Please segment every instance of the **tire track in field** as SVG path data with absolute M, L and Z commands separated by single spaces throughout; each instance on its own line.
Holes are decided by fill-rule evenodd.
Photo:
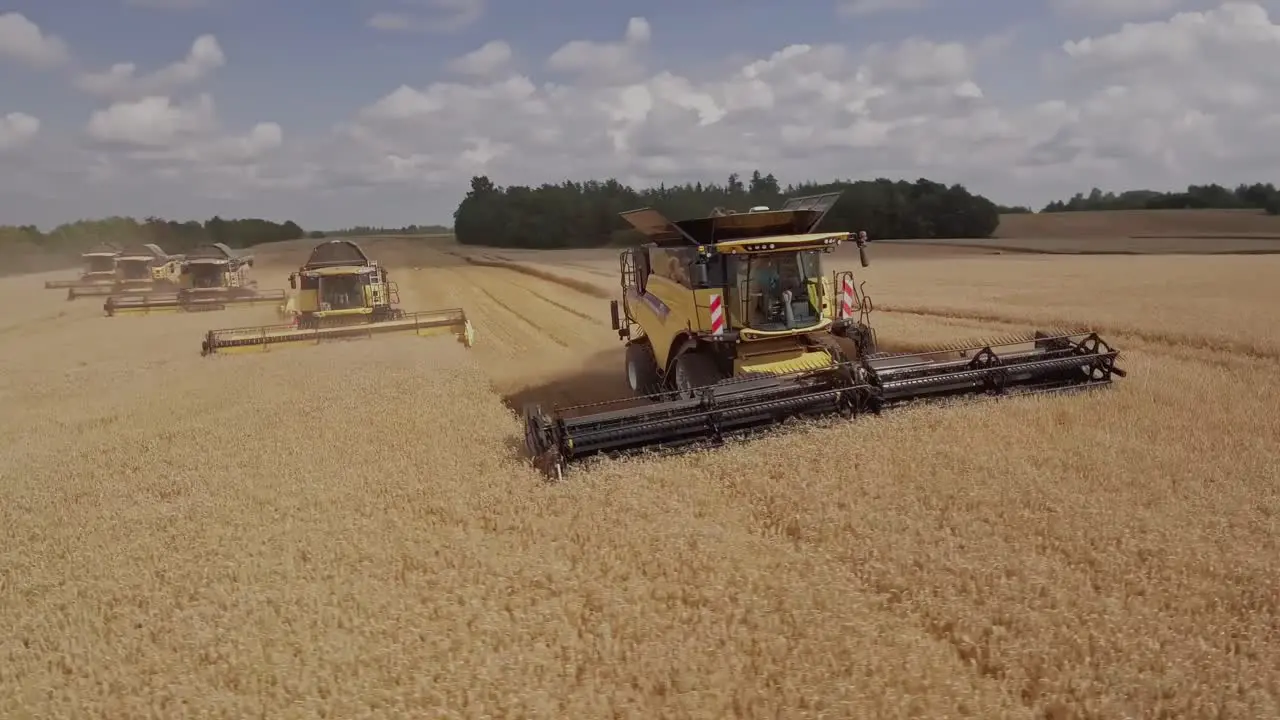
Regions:
M 538 298 L 564 311 L 594 324 L 605 325 L 604 321 L 599 318 L 567 305 L 548 297 L 519 279 L 513 278 L 510 282 Z M 592 297 L 591 300 L 594 303 L 600 301 Z
M 445 269 L 429 267 L 411 274 L 422 298 L 424 308 L 445 307 L 461 307 L 476 330 L 476 343 L 472 350 L 484 360 L 506 363 L 535 350 L 521 341 L 528 337 L 527 329 L 495 302 L 478 291 L 475 285 L 459 274 L 456 268 Z
M 565 349 L 593 349 L 601 346 L 607 336 L 599 332 L 600 328 L 607 327 L 608 323 L 580 308 L 597 306 L 604 308 L 604 303 L 593 293 L 588 293 L 573 284 L 565 285 L 552 279 L 505 267 L 466 268 L 462 274 L 477 279 L 477 284 L 483 285 L 493 300 L 503 307 L 529 321 Z
M 566 262 L 560 263 L 566 267 L 575 269 L 604 278 L 616 278 L 617 272 L 610 272 L 602 270 L 597 267 L 591 266 L 584 263 Z
M 502 269 L 529 276 L 566 287 L 599 299 L 613 299 L 613 293 L 602 288 L 594 283 L 561 276 L 526 263 L 514 261 L 498 260 L 491 257 L 478 257 L 455 253 L 449 253 L 473 266 L 497 269 Z
M 546 327 L 517 310 L 510 303 L 505 302 L 481 285 L 477 284 L 476 290 L 488 298 L 494 303 L 501 307 L 512 316 L 518 318 L 535 331 L 535 334 L 549 339 L 562 347 L 567 349 L 571 346 Z

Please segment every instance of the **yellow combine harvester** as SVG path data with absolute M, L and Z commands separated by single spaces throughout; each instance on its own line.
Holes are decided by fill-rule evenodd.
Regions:
M 109 243 L 102 243 L 82 254 L 83 269 L 78 279 L 70 280 L 46 281 L 45 289 L 66 289 L 70 290 L 90 288 L 113 288 L 116 281 L 116 259 L 120 252 L 119 248 Z M 74 299 L 75 294 L 69 294 L 69 299 Z
M 469 349 L 474 342 L 474 329 L 461 308 L 408 313 L 397 307 L 399 300 L 397 284 L 389 281 L 386 269 L 367 257 L 356 243 L 346 240 L 331 240 L 315 246 L 306 264 L 288 278 L 293 292 L 279 312 L 292 321 L 286 324 L 208 331 L 202 345 L 202 354 L 238 352 L 264 352 L 276 347 L 305 343 L 315 344 L 327 340 L 360 338 L 389 333 L 412 333 L 423 336 L 453 333 Z
M 170 255 L 153 242 L 127 247 L 115 256 L 115 276 L 113 284 L 69 288 L 68 299 L 75 299 L 79 297 L 127 294 L 146 294 L 178 290 L 183 260 L 183 255 Z
M 622 301 L 610 303 L 614 329 L 626 343 L 625 374 L 635 397 L 550 411 L 533 404 L 524 410 L 526 447 L 541 469 L 559 478 L 569 463 L 595 455 L 620 456 L 653 449 L 667 451 L 716 444 L 797 418 L 859 415 L 919 400 L 1077 390 L 1106 386 L 1126 373 L 1114 365 L 1119 354 L 1091 331 L 1058 331 L 955 344 L 918 353 L 879 353 L 869 319 L 873 306 L 849 271 L 827 272 L 822 259 L 852 238 L 858 247 L 862 266 L 868 267 L 865 233 L 815 231 L 840 193 L 791 199 L 779 210 L 757 207 L 746 213 L 717 211 L 706 217 L 673 222 L 650 208 L 622 214 L 649 242 L 621 253 Z
M 105 315 L 209 311 L 223 310 L 229 305 L 258 305 L 269 303 L 278 306 L 286 300 L 286 293 L 282 290 L 258 291 L 254 280 L 249 280 L 247 270 L 253 266 L 253 256 L 238 254 L 222 242 L 199 246 L 183 257 L 180 272 L 180 289 L 173 293 L 159 292 L 140 294 L 114 295 L 108 298 L 104 305 Z

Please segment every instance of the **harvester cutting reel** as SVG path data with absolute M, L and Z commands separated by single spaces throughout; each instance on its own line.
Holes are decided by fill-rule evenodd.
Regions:
M 551 478 L 561 479 L 569 465 L 596 455 L 616 457 L 655 452 L 665 454 L 718 445 L 798 420 L 841 417 L 847 419 L 901 405 L 964 398 L 996 398 L 1037 393 L 1058 393 L 1103 388 L 1127 374 L 1115 364 L 1119 353 L 1091 331 L 1054 331 L 957 344 L 923 352 L 871 354 L 818 369 L 766 377 L 736 378 L 697 389 L 692 397 L 666 392 L 655 403 L 636 398 L 571 407 L 548 413 L 536 405 L 526 406 L 523 413 L 526 449 L 536 467 Z

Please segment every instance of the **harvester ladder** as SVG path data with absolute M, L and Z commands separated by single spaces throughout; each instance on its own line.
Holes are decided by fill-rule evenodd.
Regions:
M 634 289 L 638 292 L 642 291 L 640 287 L 640 275 L 635 258 L 636 251 L 629 249 L 622 252 L 620 256 L 620 268 L 621 286 L 625 296 L 628 290 Z
M 633 322 L 628 300 L 629 293 L 633 291 L 638 295 L 645 293 L 645 281 L 648 271 L 646 262 L 640 262 L 640 253 L 646 253 L 645 248 L 632 248 L 623 251 L 620 255 L 620 274 L 622 293 L 622 305 L 624 318 L 627 328 Z M 647 254 L 642 257 L 647 261 Z

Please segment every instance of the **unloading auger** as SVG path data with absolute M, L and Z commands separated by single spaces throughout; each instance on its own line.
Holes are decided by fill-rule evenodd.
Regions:
M 852 235 L 846 232 L 814 233 L 839 193 L 794 199 L 777 212 L 759 207 L 746 214 L 717 212 L 706 218 L 672 222 L 649 208 L 622 214 L 651 241 L 621 254 L 622 303 L 610 307 L 619 337 L 627 341 L 626 373 L 634 398 L 547 411 L 535 404 L 524 408 L 525 447 L 539 468 L 557 479 L 574 462 L 597 455 L 620 456 L 653 451 L 664 453 L 716 445 L 794 420 L 858 416 L 916 402 L 1087 390 L 1105 387 L 1126 373 L 1115 365 L 1119 353 L 1089 329 L 1042 331 L 902 353 L 879 353 L 869 319 L 873 305 L 849 272 L 824 273 L 820 260 Z M 864 268 L 868 265 L 865 232 L 854 236 Z

